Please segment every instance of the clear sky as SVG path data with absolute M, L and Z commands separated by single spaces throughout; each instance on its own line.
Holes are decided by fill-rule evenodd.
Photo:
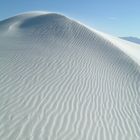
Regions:
M 58 12 L 78 20 L 94 28 L 107 33 L 117 36 L 132 36 L 139 37 L 140 39 L 140 0 L 0 0 L 0 20 L 7 18 L 7 17 L 15 15 L 19 13 L 30 11 L 36 11 L 40 10 L 41 11 Z

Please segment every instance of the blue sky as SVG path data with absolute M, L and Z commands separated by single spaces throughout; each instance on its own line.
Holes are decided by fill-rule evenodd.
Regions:
M 7 18 L 7 17 L 15 15 L 19 13 L 30 11 L 36 11 L 40 10 L 43 11 L 58 12 L 78 20 L 94 28 L 107 33 L 117 36 L 132 36 L 139 37 L 140 39 L 140 0 L 0 0 L 0 20 Z

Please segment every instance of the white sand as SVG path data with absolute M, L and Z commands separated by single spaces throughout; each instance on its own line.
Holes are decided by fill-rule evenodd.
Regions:
M 61 15 L 40 13 L 35 12 L 16 16 L 0 22 L 0 140 L 140 140 L 140 56 L 140 46 L 132 43 L 126 42 L 97 31 L 88 29 L 88 28 L 76 22 Z

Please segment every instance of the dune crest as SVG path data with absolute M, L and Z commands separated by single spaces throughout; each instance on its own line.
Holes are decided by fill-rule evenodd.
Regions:
M 115 38 L 100 32 L 92 30 L 77 22 L 62 15 L 51 13 L 42 13 L 32 12 L 9 18 L 0 22 L 0 139 L 3 140 L 140 140 L 140 113 L 139 109 L 140 103 L 140 60 L 138 54 L 139 50 L 139 46 Z

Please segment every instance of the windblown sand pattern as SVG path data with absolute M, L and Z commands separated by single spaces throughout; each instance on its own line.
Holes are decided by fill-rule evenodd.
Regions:
M 101 35 L 100 34 L 89 29 L 83 25 L 59 14 L 31 13 L 16 16 L 0 22 L 0 140 L 140 140 L 140 67 L 139 65 L 140 59 L 136 62 L 132 55 L 131 57 L 119 48 L 117 44 Z M 121 47 L 126 49 L 124 44 Z

